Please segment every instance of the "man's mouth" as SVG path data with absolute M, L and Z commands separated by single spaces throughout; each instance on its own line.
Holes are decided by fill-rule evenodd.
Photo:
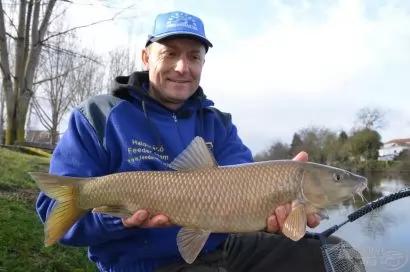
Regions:
M 176 83 L 189 83 L 189 80 L 181 80 L 167 79 L 170 81 Z

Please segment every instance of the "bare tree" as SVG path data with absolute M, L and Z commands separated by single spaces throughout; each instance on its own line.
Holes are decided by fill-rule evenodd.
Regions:
M 10 18 L 10 25 L 14 26 L 11 16 L 7 16 L 1 0 L 0 1 L 0 66 L 3 77 L 3 86 L 6 98 L 7 118 L 7 123 L 6 144 L 13 144 L 16 140 L 23 141 L 25 136 L 24 129 L 29 103 L 33 93 L 33 87 L 34 73 L 39 61 L 42 45 L 41 41 L 44 39 L 51 16 L 57 0 L 49 0 L 46 4 L 39 0 L 20 0 L 17 22 L 15 28 L 16 34 L 6 31 L 5 17 Z M 9 56 L 9 51 L 7 41 L 8 38 L 12 38 L 15 43 L 14 47 L 15 51 L 14 69 L 14 73 L 12 73 Z M 41 14 L 42 5 L 45 5 L 45 13 Z
M 73 98 L 73 93 L 68 83 L 68 79 L 71 72 L 77 68 L 75 58 L 80 58 L 67 52 L 67 48 L 77 48 L 75 32 L 69 32 L 64 35 L 60 35 L 54 38 L 52 48 L 45 47 L 41 55 L 41 70 L 38 70 L 37 78 L 42 78 L 37 81 L 35 94 L 32 103 L 33 109 L 42 125 L 50 132 L 51 138 L 51 146 L 57 142 L 58 131 L 58 127 L 62 119 L 68 110 Z M 65 28 L 63 24 L 64 16 L 57 26 L 60 32 Z
M 107 81 L 106 86 L 107 90 L 111 90 L 114 86 L 113 81 L 116 76 L 123 75 L 127 75 L 134 71 L 136 67 L 135 62 L 135 49 L 132 56 L 129 46 L 125 47 L 118 47 L 110 51 L 109 50 L 107 64 L 108 65 L 107 70 Z
M 356 117 L 356 123 L 361 129 L 363 128 L 375 130 L 385 128 L 387 124 L 386 117 L 387 112 L 381 109 L 377 108 L 363 107 L 357 112 Z
M 38 66 L 41 52 L 45 47 L 53 48 L 52 42 L 57 37 L 65 35 L 73 30 L 90 26 L 103 22 L 111 21 L 117 18 L 118 15 L 136 5 L 122 9 L 111 18 L 91 23 L 86 25 L 74 27 L 61 32 L 48 32 L 49 36 L 46 36 L 47 31 L 53 20 L 52 16 L 57 6 L 57 0 L 19 0 L 12 4 L 9 1 L 5 3 L 0 0 L 0 69 L 3 77 L 2 80 L 6 103 L 7 121 L 6 144 L 14 144 L 15 141 L 24 141 L 25 135 L 25 126 L 29 104 L 34 92 L 34 83 L 35 73 Z M 65 0 L 58 2 L 58 6 L 62 7 L 62 11 L 74 2 Z M 67 52 L 76 53 L 71 49 L 66 49 Z M 4 4 L 11 7 L 6 11 Z M 14 7 L 18 7 L 18 11 L 14 12 Z M 16 12 L 16 19 L 12 16 Z
M 114 86 L 114 80 L 116 76 L 123 75 L 128 75 L 137 69 L 137 57 L 136 55 L 137 53 L 135 41 L 133 40 L 134 36 L 137 32 L 141 31 L 141 29 L 136 29 L 136 24 L 130 24 L 128 30 L 128 38 L 126 46 L 119 46 L 109 51 L 106 57 L 105 64 L 106 62 L 106 87 L 107 91 L 111 90 Z
M 71 72 L 68 77 L 68 83 L 70 87 L 70 91 L 72 96 L 71 105 L 74 107 L 89 97 L 102 93 L 103 91 L 104 66 L 102 64 L 102 58 L 96 55 L 91 49 L 85 49 L 81 52 L 83 56 L 89 56 L 89 58 L 76 58 L 75 63 L 76 69 Z

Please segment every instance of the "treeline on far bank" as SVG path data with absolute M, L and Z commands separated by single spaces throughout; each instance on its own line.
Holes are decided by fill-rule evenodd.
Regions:
M 391 161 L 383 161 L 379 160 L 379 149 L 383 147 L 380 134 L 375 127 L 381 126 L 381 113 L 375 114 L 380 111 L 374 109 L 364 108 L 358 112 L 358 118 L 360 125 L 347 132 L 343 130 L 339 131 L 334 131 L 324 127 L 309 127 L 303 128 L 293 134 L 291 144 L 276 140 L 264 151 L 255 155 L 255 161 L 288 159 L 292 158 L 301 151 L 307 152 L 309 156 L 309 161 L 330 165 L 347 169 L 356 172 L 380 171 L 397 172 L 404 172 L 410 170 L 410 152 L 404 151 Z

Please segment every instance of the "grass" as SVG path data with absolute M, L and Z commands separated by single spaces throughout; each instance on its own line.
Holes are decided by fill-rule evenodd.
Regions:
M 34 183 L 29 176 L 27 172 L 32 171 L 47 171 L 49 166 L 49 158 L 24 154 L 6 149 L 4 148 L 0 148 L 0 189 L 4 190 L 15 189 L 37 189 Z
M 34 201 L 37 195 L 38 191 L 27 173 L 29 171 L 47 171 L 49 161 L 47 158 L 23 154 L 5 149 L 0 148 L 0 259 L 0 271 L 69 271 L 80 272 L 97 271 L 93 264 L 87 259 L 87 253 L 85 248 L 74 248 L 60 245 L 56 245 L 45 248 L 43 244 L 43 226 L 35 212 Z

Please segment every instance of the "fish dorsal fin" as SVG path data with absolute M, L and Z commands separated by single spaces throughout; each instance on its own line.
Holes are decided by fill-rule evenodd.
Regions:
M 202 137 L 196 136 L 183 152 L 176 157 L 170 164 L 170 167 L 176 170 L 192 170 L 204 168 L 210 168 L 217 167 L 216 161 L 213 155 L 210 151 Z

